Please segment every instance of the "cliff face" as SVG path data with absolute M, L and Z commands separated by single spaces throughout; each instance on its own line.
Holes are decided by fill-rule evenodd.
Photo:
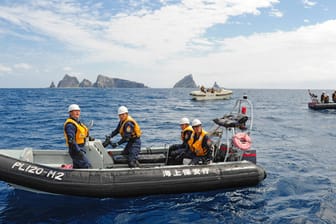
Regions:
M 93 85 L 93 87 L 104 88 L 147 88 L 144 84 L 122 79 L 115 78 L 111 78 L 106 76 L 100 75 L 99 74 L 96 81 Z
M 186 76 L 175 84 L 173 88 L 197 88 L 197 86 L 194 80 L 193 81 L 193 77 L 192 74 L 190 74 Z
M 115 80 L 114 78 L 115 86 L 117 86 L 117 88 L 147 88 L 144 84 L 136 82 L 116 78 Z
M 147 88 L 144 84 L 127 80 L 122 79 L 112 78 L 106 76 L 100 75 L 99 74 L 96 81 L 93 85 L 91 81 L 84 79 L 80 84 L 76 77 L 69 76 L 67 73 L 62 80 L 58 83 L 57 87 L 60 88 L 73 88 L 80 87 L 84 88 L 87 87 L 108 88 Z
M 85 87 L 83 88 L 88 87 L 92 87 L 92 82 L 86 79 L 82 79 L 84 80 L 79 84 L 79 87 Z
M 93 87 L 104 88 L 110 88 L 115 87 L 114 80 L 115 79 L 111 78 L 101 75 L 98 75 L 96 82 L 93 85 Z
M 67 73 L 62 80 L 58 83 L 57 88 L 68 88 L 79 87 L 79 82 L 77 78 L 75 77 L 69 76 Z

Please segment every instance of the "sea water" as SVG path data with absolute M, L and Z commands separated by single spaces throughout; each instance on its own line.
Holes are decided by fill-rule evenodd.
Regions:
M 209 130 L 213 124 L 212 120 L 230 112 L 236 100 L 246 94 L 254 105 L 254 125 L 252 134 L 253 148 L 257 150 L 257 163 L 267 171 L 267 178 L 257 186 L 238 189 L 166 195 L 158 195 L 130 198 L 110 198 L 102 199 L 40 194 L 15 190 L 4 182 L 0 182 L 0 223 L 156 223 L 271 223 L 336 223 L 336 198 L 335 193 L 336 165 L 335 147 L 336 133 L 336 110 L 314 111 L 307 108 L 309 97 L 307 90 L 277 90 L 235 89 L 231 100 L 217 100 L 200 102 L 190 100 L 189 95 L 190 89 L 98 89 L 94 88 L 82 89 L 0 89 L 0 149 L 22 149 L 26 147 L 37 149 L 66 149 L 63 134 L 63 124 L 68 115 L 67 110 L 68 105 L 74 103 L 79 104 L 81 108 L 81 120 L 87 123 L 93 119 L 94 125 L 90 131 L 90 136 L 103 140 L 118 124 L 117 108 L 122 105 L 127 106 L 131 115 L 137 120 L 143 130 L 142 143 L 143 147 L 168 145 L 180 142 L 180 131 L 178 123 L 181 117 L 187 116 L 190 120 L 197 118 L 202 121 L 204 129 Z

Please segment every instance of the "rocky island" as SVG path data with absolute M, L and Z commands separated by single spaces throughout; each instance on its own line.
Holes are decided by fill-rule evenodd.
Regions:
M 194 80 L 193 81 L 193 77 L 192 74 L 189 74 L 179 81 L 172 87 L 175 88 L 197 88 L 197 86 Z
M 83 79 L 80 83 L 77 78 L 78 77 L 68 75 L 66 73 L 62 80 L 60 80 L 56 86 L 54 82 L 51 82 L 49 88 L 105 88 L 149 88 L 142 83 L 116 78 L 113 78 L 102 75 L 98 75 L 96 80 L 97 81 L 93 83 L 89 80 L 87 79 Z M 197 86 L 193 78 L 192 74 L 190 74 L 185 76 L 174 85 L 173 88 L 197 88 Z
M 57 88 L 79 88 L 77 87 L 86 88 L 92 87 L 101 88 L 149 88 L 142 83 L 140 83 L 136 82 L 117 78 L 113 78 L 101 75 L 98 75 L 95 83 L 92 83 L 90 80 L 84 79 L 80 83 L 77 78 L 78 77 L 71 76 L 67 74 L 66 74 L 62 80 L 58 82 Z M 54 88 L 56 87 L 53 81 L 50 86 L 50 88 Z

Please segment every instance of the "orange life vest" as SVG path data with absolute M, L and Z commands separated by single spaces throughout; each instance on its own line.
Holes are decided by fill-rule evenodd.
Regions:
M 85 143 L 85 139 L 88 135 L 88 129 L 84 124 L 80 124 L 71 118 L 69 118 L 65 121 L 64 126 L 64 134 L 67 146 L 68 144 L 68 137 L 65 131 L 65 126 L 69 123 L 71 123 L 76 126 L 76 131 L 75 140 L 77 144 L 83 144 Z
M 140 127 L 136 121 L 129 115 L 128 115 L 126 119 L 122 122 L 119 132 L 122 137 L 124 137 L 124 125 L 128 122 L 132 122 L 134 125 L 134 129 L 132 134 L 131 135 L 132 138 L 140 137 L 142 133 Z
M 196 156 L 205 156 L 207 152 L 207 149 L 203 148 L 202 145 L 203 140 L 205 136 L 206 134 L 207 136 L 207 132 L 202 129 L 202 131 L 199 137 L 196 141 L 194 141 L 195 135 L 195 133 L 193 133 L 189 141 L 188 140 L 188 144 L 190 148 L 190 150 L 196 154 Z
M 181 131 L 181 139 L 184 143 L 185 138 L 184 140 L 185 136 L 185 132 L 187 131 L 191 131 L 192 134 L 194 132 L 192 126 L 190 125 L 188 126 L 184 129 Z

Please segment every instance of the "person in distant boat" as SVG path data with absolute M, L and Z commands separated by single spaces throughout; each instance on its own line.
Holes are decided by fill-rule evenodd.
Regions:
M 89 131 L 87 127 L 79 120 L 80 116 L 80 107 L 76 104 L 71 104 L 68 108 L 69 117 L 64 124 L 64 134 L 66 142 L 68 146 L 69 152 L 73 162 L 73 168 L 90 168 L 91 165 L 86 156 L 86 151 L 84 146 L 87 137 L 89 137 Z
M 185 158 L 190 158 L 191 160 L 191 164 L 195 165 L 201 163 L 206 164 L 210 162 L 212 158 L 212 151 L 213 145 L 211 140 L 206 131 L 202 128 L 202 124 L 200 120 L 195 118 L 192 122 L 192 127 L 194 131 L 190 138 L 188 142 L 189 150 Z
M 336 90 L 335 90 L 332 95 L 332 100 L 335 104 L 336 102 Z
M 318 96 L 310 91 L 310 89 L 308 89 L 308 92 L 311 98 L 313 103 L 318 103 Z
M 122 153 L 123 155 L 127 156 L 128 164 L 129 167 L 132 168 L 139 166 L 138 160 L 138 156 L 140 152 L 141 148 L 141 142 L 140 138 L 141 134 L 141 130 L 139 124 L 130 116 L 128 112 L 128 108 L 124 106 L 120 106 L 118 109 L 119 122 L 116 128 L 111 134 L 107 136 L 108 142 L 105 141 L 103 145 L 105 147 L 109 144 L 111 144 L 112 148 L 116 148 L 118 146 L 122 144 L 127 143 Z M 118 134 L 121 134 L 121 139 L 117 142 L 111 143 L 111 139 Z
M 326 93 L 327 92 L 323 91 L 320 97 L 320 102 L 323 103 L 324 102 L 324 98 Z
M 179 123 L 181 130 L 181 137 L 182 143 L 180 144 L 174 144 L 169 147 L 169 157 L 170 157 L 172 161 L 168 161 L 171 163 L 176 164 L 181 164 L 183 159 L 184 154 L 189 150 L 188 146 L 188 142 L 190 138 L 193 133 L 193 129 L 188 118 L 184 117 L 182 117 Z
M 206 93 L 206 90 L 204 86 L 202 85 L 200 88 L 201 92 Z
M 321 103 L 329 103 L 329 96 L 325 93 L 327 92 L 323 91 L 320 98 Z
M 329 103 L 329 96 L 327 94 L 324 99 L 324 103 Z
M 329 103 L 329 97 L 324 90 L 321 95 L 321 98 L 320 99 L 321 103 Z

